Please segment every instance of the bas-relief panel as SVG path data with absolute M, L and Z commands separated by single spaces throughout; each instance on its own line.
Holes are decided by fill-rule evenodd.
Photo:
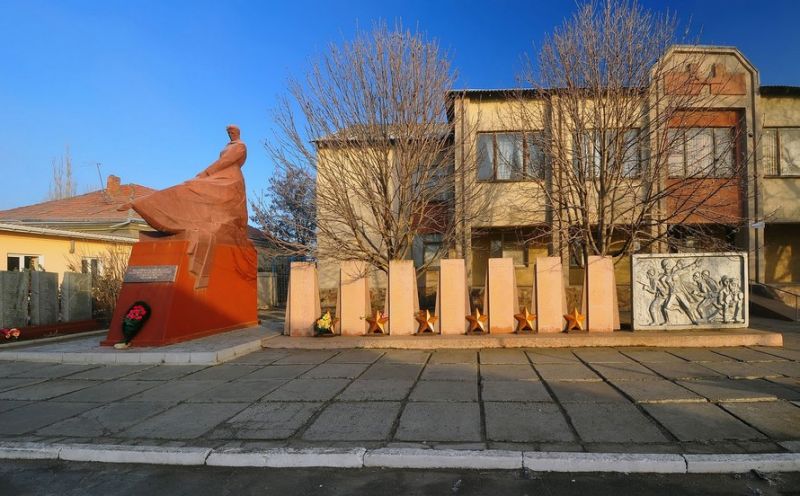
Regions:
M 694 253 L 690 254 L 673 254 L 633 255 L 632 260 L 632 297 L 633 327 L 638 330 L 653 329 L 685 329 L 746 327 L 748 323 L 747 257 L 746 253 Z

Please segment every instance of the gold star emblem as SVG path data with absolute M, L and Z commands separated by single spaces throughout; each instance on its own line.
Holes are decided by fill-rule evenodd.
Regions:
M 578 312 L 577 308 L 574 308 L 570 314 L 565 314 L 564 317 L 567 321 L 567 331 L 574 330 L 584 330 L 583 326 L 583 322 L 586 317 Z
M 380 311 L 376 310 L 374 317 L 367 317 L 365 320 L 370 324 L 367 334 L 386 334 L 384 326 L 389 320 L 389 316 L 384 314 Z
M 534 332 L 533 322 L 536 318 L 536 314 L 530 314 L 526 306 L 524 310 L 518 314 L 514 314 L 514 318 L 518 321 L 516 333 L 520 333 L 526 331 Z
M 480 311 L 476 307 L 473 312 L 465 317 L 469 322 L 469 328 L 467 332 L 469 334 L 473 333 L 482 334 L 486 332 L 485 325 L 489 318 L 485 315 L 481 315 Z
M 429 310 L 420 310 L 415 318 L 419 324 L 418 327 L 417 334 L 435 333 L 435 324 L 438 319 L 439 318 L 430 314 Z

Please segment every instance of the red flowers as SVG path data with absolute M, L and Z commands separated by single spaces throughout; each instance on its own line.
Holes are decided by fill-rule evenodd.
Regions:
M 137 321 L 140 321 L 147 315 L 148 311 L 143 306 L 139 305 L 134 305 L 128 312 L 124 318 Z
M 18 339 L 21 333 L 17 328 L 3 328 L 5 329 L 0 329 L 0 333 L 6 340 L 11 339 Z

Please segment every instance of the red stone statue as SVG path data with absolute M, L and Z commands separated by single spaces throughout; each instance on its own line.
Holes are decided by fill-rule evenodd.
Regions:
M 105 344 L 115 344 L 120 334 L 121 314 L 134 300 L 147 301 L 152 307 L 152 317 L 132 342 L 133 346 L 148 346 L 172 343 L 256 324 L 256 253 L 248 234 L 246 192 L 241 168 L 246 159 L 246 146 L 240 139 L 240 129 L 231 124 L 227 129 L 230 139 L 217 160 L 191 180 L 137 199 L 123 206 L 119 210 L 134 209 L 157 233 L 141 233 L 139 241 L 133 248 L 129 262 L 129 271 L 139 275 L 124 282 Z M 165 281 L 156 276 L 149 280 L 142 280 L 141 274 L 162 274 L 174 270 L 174 281 Z

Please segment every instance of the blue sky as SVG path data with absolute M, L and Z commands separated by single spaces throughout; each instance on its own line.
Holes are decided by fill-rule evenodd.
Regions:
M 80 192 L 100 187 L 96 164 L 100 163 L 103 177 L 113 173 L 128 181 L 161 189 L 189 178 L 213 161 L 226 142 L 225 124 L 238 123 L 250 152 L 244 170 L 249 193 L 254 194 L 265 187 L 273 168 L 261 144 L 271 133 L 270 110 L 285 87 L 286 76 L 302 74 L 310 58 L 331 43 L 350 38 L 357 26 L 369 27 L 374 19 L 401 20 L 407 25 L 418 26 L 449 50 L 460 75 L 459 87 L 513 87 L 521 56 L 576 8 L 573 0 L 528 1 L 414 0 L 380 2 L 375 0 L 266 2 L 262 1 L 76 1 L 0 0 L 0 209 L 39 202 L 47 196 L 52 161 L 70 146 Z M 652 1 L 643 1 L 650 8 L 675 10 L 683 21 L 690 21 L 703 43 L 738 46 L 760 71 L 762 84 L 800 85 L 800 32 L 796 28 L 800 3 L 790 0 L 756 3 L 744 0 Z

